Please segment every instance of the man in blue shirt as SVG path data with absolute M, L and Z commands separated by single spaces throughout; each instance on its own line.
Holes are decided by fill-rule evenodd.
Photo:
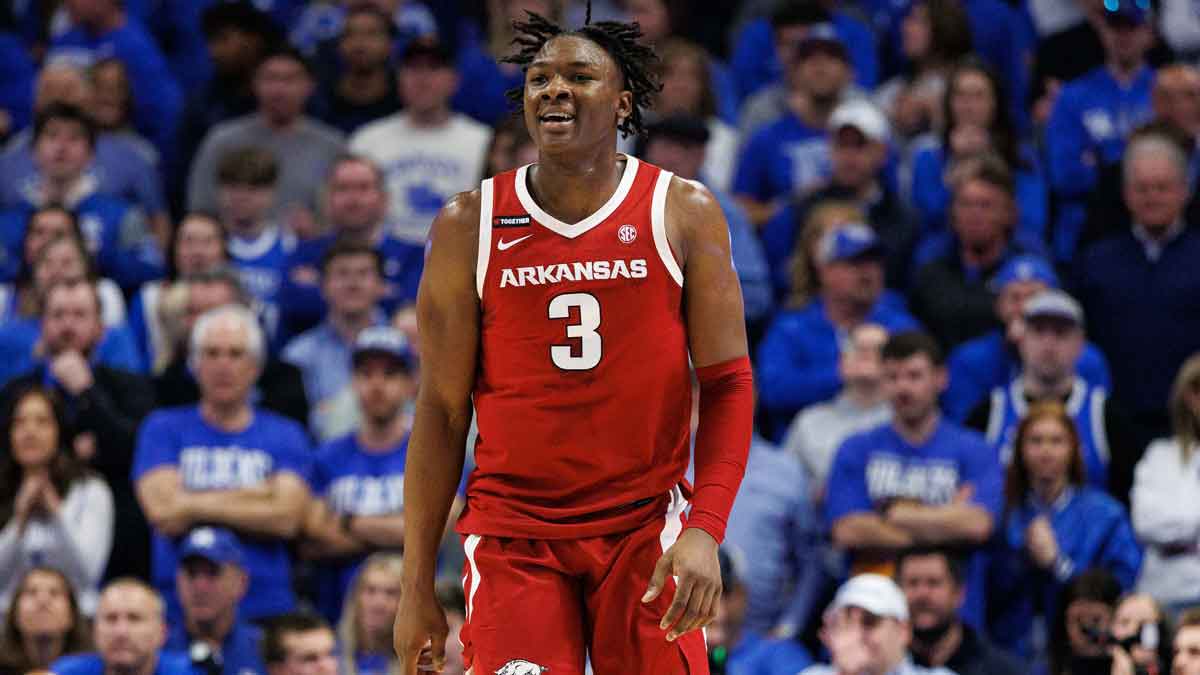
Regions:
M 989 539 L 1002 507 L 1002 478 L 1000 466 L 981 436 L 942 418 L 936 401 L 947 380 L 940 349 L 930 336 L 915 331 L 893 335 L 882 349 L 885 389 L 893 410 L 893 422 L 850 438 L 838 449 L 826 491 L 825 516 L 835 546 L 850 553 L 852 569 L 859 571 L 889 571 L 894 553 L 917 544 L 938 544 L 979 547 Z M 982 563 L 977 561 L 968 589 L 964 618 L 978 626 L 983 616 Z
M 300 369 L 304 379 L 307 398 L 310 404 L 309 428 L 318 441 L 326 441 L 345 434 L 355 427 L 357 410 L 351 389 L 351 352 L 356 339 L 368 327 L 386 323 L 377 305 L 384 293 L 383 261 L 377 251 L 367 245 L 348 241 L 339 241 L 326 251 L 321 264 L 321 290 L 330 307 L 324 322 L 291 340 L 282 351 L 282 359 Z
M 261 631 L 239 619 L 237 609 L 248 588 L 249 578 L 244 568 L 241 547 L 235 535 L 226 528 L 203 526 L 194 529 L 188 534 L 180 549 L 180 562 L 176 577 L 176 587 L 183 614 L 182 620 L 173 623 L 169 629 L 166 647 L 171 650 L 187 653 L 195 666 L 209 675 L 266 675 L 259 651 Z
M 137 579 L 127 577 L 111 582 L 100 594 L 93 629 L 93 636 L 97 652 L 64 656 L 51 665 L 50 670 L 57 675 L 104 675 L 118 673 L 129 675 L 201 675 L 199 671 L 194 670 L 186 655 L 163 650 L 166 634 L 163 600 L 154 589 Z
M 1049 179 L 1055 195 L 1060 201 L 1051 249 L 1057 261 L 1068 262 L 1072 260 L 1085 220 L 1086 201 L 1104 169 L 1120 161 L 1130 132 L 1151 118 L 1151 92 L 1155 74 L 1144 58 L 1153 44 L 1154 35 L 1145 4 L 1135 0 L 1111 0 L 1105 2 L 1101 20 L 1094 23 L 1105 50 L 1105 65 L 1066 84 L 1058 95 L 1045 129 Z
M 280 295 L 284 333 L 295 335 L 317 324 L 326 314 L 327 306 L 319 285 L 322 260 L 336 240 L 347 240 L 374 248 L 382 259 L 382 270 L 385 286 L 380 306 L 388 316 L 414 305 L 424 262 L 424 247 L 398 239 L 387 232 L 386 219 L 389 203 L 385 178 L 377 165 L 365 156 L 345 155 L 333 163 L 325 185 L 326 217 L 331 234 L 300 242 L 286 260 L 286 273 Z
M 415 393 L 413 356 L 403 335 L 390 327 L 380 326 L 361 330 L 353 348 L 353 388 L 362 419 L 357 431 L 319 448 L 313 474 L 314 499 L 309 508 L 304 530 L 306 541 L 302 551 L 319 560 L 317 605 L 332 622 L 340 615 L 342 602 L 361 563 L 373 551 L 403 548 L 403 476 L 411 417 L 407 409 Z
M 223 306 L 203 314 L 192 329 L 190 359 L 201 394 L 199 405 L 162 409 L 149 416 L 140 429 L 132 474 L 139 500 L 153 528 L 153 583 L 172 600 L 181 535 L 198 523 L 227 526 L 254 540 L 244 543 L 245 567 L 250 577 L 250 589 L 239 609 L 246 619 L 253 620 L 290 611 L 296 604 L 291 585 L 291 562 L 286 543 L 299 531 L 308 502 L 309 444 L 303 429 L 294 422 L 250 405 L 250 392 L 265 358 L 265 339 L 253 313 L 241 306 Z

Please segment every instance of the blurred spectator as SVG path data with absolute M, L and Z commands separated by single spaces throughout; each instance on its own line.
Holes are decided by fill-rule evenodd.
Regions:
M 880 63 L 877 51 L 877 40 L 870 27 L 851 11 L 842 11 L 837 0 L 786 0 L 782 2 L 773 2 L 768 17 L 756 18 L 746 23 L 735 35 L 731 65 L 734 77 L 744 102 L 754 94 L 787 77 L 788 49 L 803 33 L 802 27 L 817 21 L 826 21 L 831 23 L 840 41 L 851 48 L 849 58 L 858 86 L 870 90 L 878 84 Z M 751 11 L 755 9 L 755 2 L 743 2 L 742 7 Z M 824 15 L 814 15 L 815 10 L 824 10 Z
M 1016 432 L 1021 421 L 1031 406 L 1043 401 L 1055 401 L 1061 404 L 1074 422 L 1084 463 L 1085 483 L 1127 504 L 1135 466 L 1142 452 L 1129 421 L 1113 403 L 1104 387 L 1090 384 L 1077 374 L 1076 367 L 1085 346 L 1083 313 L 1078 303 L 1063 291 L 1046 290 L 1029 299 L 1022 308 L 1023 330 L 1017 341 L 1022 371 L 1009 383 L 992 390 L 989 400 L 980 403 L 969 416 L 967 424 L 983 433 L 1004 465 L 1012 461 Z
M 1200 604 L 1200 453 L 1196 452 L 1200 444 L 1200 353 L 1189 358 L 1180 369 L 1172 387 L 1169 411 L 1173 434 L 1150 444 L 1137 466 L 1131 497 L 1133 527 L 1146 550 L 1142 574 L 1138 581 L 1138 591 L 1147 593 L 1176 612 Z
M 324 318 L 328 310 L 319 286 L 322 261 L 335 242 L 343 240 L 373 248 L 382 259 L 382 272 L 385 285 L 380 305 L 388 316 L 414 304 L 424 264 L 424 246 L 399 240 L 386 230 L 388 198 L 384 176 L 378 166 L 370 160 L 356 155 L 344 155 L 333 163 L 324 188 L 325 215 L 330 232 L 317 238 L 301 241 L 287 259 L 281 298 L 285 334 L 295 334 L 316 325 Z
M 170 156 L 175 144 L 174 135 L 182 102 L 182 94 L 155 40 L 140 21 L 127 15 L 123 0 L 67 0 L 64 4 L 73 25 L 68 31 L 54 38 L 47 56 L 48 61 L 65 60 L 85 68 L 106 57 L 115 58 L 124 64 L 130 75 L 134 104 L 134 117 L 139 131 L 154 142 L 163 156 Z
M 1004 387 L 1021 373 L 1019 344 L 1026 327 L 1023 315 L 1024 306 L 1029 299 L 1047 290 L 1059 288 L 1058 278 L 1050 264 L 1040 256 L 1022 254 L 1011 257 L 989 282 L 990 289 L 995 293 L 994 312 L 1002 327 L 962 343 L 951 352 L 949 359 L 950 383 L 942 399 L 943 409 L 953 420 L 964 420 L 996 387 Z M 1082 354 L 1074 365 L 1076 374 L 1089 384 L 1109 389 L 1111 385 L 1107 362 L 1100 350 L 1090 341 L 1085 343 Z
M 394 34 L 393 40 L 398 48 L 412 39 L 437 37 L 437 25 L 434 17 L 426 5 L 416 0 L 324 0 L 320 2 L 309 2 L 291 23 L 289 39 L 305 53 L 321 61 L 332 63 L 337 61 L 336 46 L 338 36 L 342 34 L 351 7 L 356 4 L 370 5 L 392 19 Z
M 76 596 L 68 578 L 56 567 L 36 566 L 27 570 L 15 581 L 13 594 L 0 633 L 0 672 L 22 675 L 35 670 L 45 670 L 62 655 L 83 652 L 91 647 L 88 625 L 80 610 Z
M 165 369 L 154 378 L 154 388 L 160 407 L 185 406 L 199 402 L 201 395 L 196 376 L 189 360 L 190 340 L 195 323 L 202 314 L 227 304 L 235 304 L 249 308 L 251 300 L 243 290 L 235 272 L 227 268 L 219 268 L 206 272 L 191 275 L 181 280 L 183 313 L 183 325 L 178 334 L 180 342 L 174 346 L 172 359 Z M 255 404 L 265 409 L 293 420 L 302 425 L 307 424 L 309 408 L 305 395 L 302 375 L 297 367 L 267 355 L 252 389 Z
M 472 188 L 483 167 L 485 149 L 492 132 L 479 123 L 451 110 L 449 102 L 459 79 L 453 63 L 453 55 L 440 43 L 418 39 L 406 48 L 399 67 L 400 94 L 405 106 L 404 111 L 362 127 L 350 140 L 350 150 L 374 161 L 385 174 L 390 201 L 389 227 L 394 235 L 403 240 L 423 244 L 432 220 L 444 203 L 455 193 Z
M 734 199 L 720 188 L 709 185 L 710 191 L 720 204 L 729 226 L 733 260 L 741 284 L 746 321 L 753 327 L 752 334 L 761 330 L 773 307 L 770 275 L 762 246 L 744 212 Z M 699 118 L 687 116 L 669 116 L 649 124 L 644 141 L 637 152 L 638 156 L 684 179 L 706 183 L 703 166 L 711 126 Z
M 1171 646 L 1171 636 L 1168 619 L 1162 607 L 1149 595 L 1138 593 L 1124 595 L 1115 609 L 1110 631 L 1115 644 L 1110 650 L 1113 660 L 1113 672 L 1130 673 L 1137 675 L 1166 675 L 1170 669 Z
M 39 175 L 24 186 L 12 216 L 21 222 L 32 211 L 51 205 L 61 205 L 75 212 L 90 253 L 95 256 L 101 271 L 130 292 L 140 284 L 161 275 L 162 268 L 161 253 L 156 242 L 148 234 L 144 212 L 124 200 L 97 191 L 97 180 L 87 171 L 94 155 L 97 130 L 92 120 L 82 109 L 66 104 L 50 104 L 38 114 L 33 135 L 33 159 Z
M 1077 258 L 1077 294 L 1089 316 L 1089 332 L 1105 353 L 1113 357 L 1113 392 L 1142 427 L 1158 435 L 1168 434 L 1166 408 L 1171 379 L 1187 357 L 1200 349 L 1200 289 L 1200 234 L 1180 219 L 1187 199 L 1187 160 L 1174 143 L 1162 137 L 1146 136 L 1131 144 L 1124 157 L 1124 195 L 1133 215 L 1127 231 L 1092 245 Z
M 392 639 L 392 631 L 400 601 L 402 562 L 401 556 L 393 553 L 375 553 L 365 559 L 345 595 L 344 610 L 339 607 L 341 618 L 337 625 L 340 653 L 340 675 L 371 675 L 391 673 L 397 666 Z
M 250 589 L 239 609 L 246 619 L 253 620 L 290 611 L 295 603 L 291 583 L 291 564 L 286 543 L 298 533 L 308 501 L 309 445 L 303 429 L 295 423 L 251 404 L 250 390 L 265 361 L 265 339 L 254 315 L 241 306 L 223 306 L 202 315 L 192 331 L 190 359 L 202 394 L 199 405 L 155 411 L 141 427 L 132 475 L 140 502 L 154 530 L 153 581 L 171 601 L 179 555 L 179 536 L 198 523 L 223 525 L 252 538 L 244 545 L 245 567 L 250 576 Z
M 402 549 L 404 541 L 403 506 L 403 477 L 411 420 L 409 408 L 415 393 L 413 358 L 402 335 L 387 326 L 365 329 L 355 341 L 353 356 L 353 406 L 361 411 L 361 422 L 353 433 L 323 445 L 317 453 L 313 478 L 314 499 L 309 507 L 304 529 L 306 539 L 305 554 L 321 560 L 317 605 L 326 616 L 336 618 L 354 577 L 365 557 L 373 551 Z
M 1048 644 L 1049 664 L 1045 672 L 1049 675 L 1105 675 L 1111 673 L 1111 661 L 1106 637 L 1109 633 L 1113 615 L 1121 593 L 1121 585 L 1109 571 L 1099 568 L 1084 571 L 1067 585 L 1058 601 L 1050 631 Z
M 930 336 L 915 331 L 892 335 L 882 349 L 885 389 L 893 411 L 891 423 L 849 438 L 837 452 L 826 489 L 825 518 L 835 546 L 852 554 L 852 570 L 890 570 L 893 553 L 918 543 L 976 547 L 990 539 L 1001 512 L 1001 469 L 981 437 L 941 417 L 936 398 L 946 383 L 941 351 Z M 962 618 L 975 625 L 981 625 L 983 606 L 979 561 L 973 561 Z
M 95 192 L 118 198 L 138 207 L 154 219 L 166 212 L 166 203 L 158 169 L 139 147 L 120 135 L 99 131 L 95 137 L 94 154 L 85 174 L 95 182 Z M 9 140 L 0 157 L 0 205 L 7 207 L 16 206 L 27 200 L 27 193 L 36 187 L 41 179 L 41 171 L 36 163 L 32 129 L 27 127 Z M 56 103 L 69 104 L 85 110 L 92 106 L 93 86 L 84 70 L 62 61 L 45 65 L 38 74 L 33 111 L 34 117 Z
M 114 549 L 111 558 L 104 551 L 108 566 L 107 578 L 128 574 L 147 573 L 146 558 L 149 553 L 146 522 L 134 498 L 128 478 L 137 428 L 154 404 L 153 393 L 143 376 L 96 361 L 103 328 L 99 319 L 99 297 L 95 285 L 87 281 L 76 279 L 56 283 L 47 289 L 42 323 L 41 356 L 30 368 L 0 389 L 0 398 L 5 399 L 30 388 L 47 386 L 63 401 L 66 426 L 59 431 L 61 445 L 72 448 L 72 454 L 100 473 L 112 489 L 111 499 L 115 502 L 116 526 L 121 533 L 121 546 Z M 84 606 L 89 613 L 92 608 L 83 578 L 72 572 Z M 100 551 L 81 550 L 98 556 Z
M 462 584 L 458 579 L 454 578 L 437 584 L 434 589 L 439 602 L 445 611 L 450 630 L 447 637 L 446 650 L 446 661 L 442 671 L 443 675 L 466 675 L 464 665 L 463 644 L 460 638 L 461 630 L 465 622 L 466 612 L 466 601 Z
M 910 297 L 914 314 L 927 326 L 942 346 L 948 350 L 998 327 L 994 313 L 995 295 L 987 283 L 1013 255 L 1031 252 L 1015 238 L 1016 208 L 1013 176 L 1001 159 L 991 155 L 983 155 L 962 166 L 954 180 L 950 217 L 953 236 L 943 249 L 924 258 L 920 250 L 915 258 L 916 270 Z
M 883 294 L 883 247 L 871 228 L 860 223 L 839 226 L 825 233 L 818 244 L 816 256 L 820 285 L 819 294 L 803 308 L 784 310 L 777 314 L 758 348 L 759 390 L 761 404 L 767 413 L 771 438 L 780 439 L 797 412 L 806 406 L 833 398 L 844 385 L 838 368 L 845 335 L 863 323 L 875 323 L 894 333 L 915 328 L 918 323 L 903 309 L 886 300 Z
M 773 217 L 789 198 L 802 197 L 822 184 L 829 176 L 829 147 L 827 135 L 829 118 L 850 85 L 853 74 L 846 48 L 826 19 L 828 13 L 814 7 L 807 23 L 797 26 L 803 32 L 780 47 L 787 53 L 785 85 L 763 91 L 744 105 L 740 127 L 744 141 L 733 182 L 733 191 L 742 201 L 752 222 L 760 225 Z
M 27 126 L 30 120 L 33 86 L 37 70 L 29 51 L 16 32 L 17 25 L 8 8 L 0 10 L 0 143 Z
M 1136 0 L 1114 0 L 1103 4 L 1102 19 L 1094 23 L 1105 50 L 1105 65 L 1065 85 L 1058 97 L 1045 129 L 1050 184 L 1059 203 L 1050 249 L 1057 261 L 1068 262 L 1073 259 L 1084 222 L 1084 202 L 1104 168 L 1121 161 L 1129 133 L 1151 116 L 1150 97 L 1155 73 L 1145 60 L 1145 55 L 1154 42 L 1146 5 Z
M 718 107 L 720 103 L 712 78 L 713 60 L 698 45 L 680 38 L 673 38 L 656 47 L 661 63 L 661 91 L 653 109 L 656 114 L 667 116 L 682 114 L 700 118 L 708 129 L 709 134 L 703 155 L 703 165 L 699 173 L 707 186 L 725 192 L 730 191 L 737 157 L 738 132 L 721 118 Z
M 1193 139 L 1200 137 L 1200 70 L 1195 65 L 1180 62 L 1161 67 L 1157 72 L 1152 91 L 1151 102 L 1155 117 L 1169 122 Z
M 338 240 L 327 250 L 321 260 L 320 285 L 328 310 L 322 323 L 292 339 L 282 351 L 281 358 L 299 368 L 304 378 L 306 396 L 310 406 L 309 430 L 318 441 L 327 441 L 350 432 L 356 424 L 356 410 L 351 389 L 351 354 L 357 339 L 368 327 L 386 324 L 386 318 L 377 306 L 384 293 L 383 262 L 378 252 L 367 244 Z
M 874 98 L 891 120 L 899 143 L 911 139 L 921 133 L 943 129 L 942 106 L 951 67 L 963 57 L 971 53 L 971 27 L 963 3 L 958 0 L 918 0 L 908 4 L 907 11 L 900 20 L 900 50 L 905 60 L 901 72 L 882 84 L 874 93 Z
M 840 200 L 828 200 L 816 203 L 803 215 L 803 223 L 794 246 L 787 254 L 786 264 L 772 270 L 776 295 L 792 308 L 803 307 L 816 297 L 820 289 L 820 275 L 817 268 L 819 244 L 827 232 L 845 224 L 866 222 L 866 215 L 861 208 L 851 202 Z M 896 302 L 903 304 L 903 298 L 895 296 Z M 773 251 L 768 251 L 768 255 L 779 255 Z M 885 296 L 891 292 L 884 290 Z
M 172 320 L 178 312 L 172 305 L 170 296 L 176 284 L 185 277 L 206 272 L 229 263 L 228 238 L 225 228 L 215 216 L 202 212 L 194 212 L 186 215 L 172 231 L 167 250 L 166 273 L 165 279 L 144 283 L 134 297 L 129 312 L 129 326 L 135 337 L 148 371 L 154 375 L 160 374 L 172 360 L 173 348 L 181 336 L 176 334 L 179 328 Z
M 731 513 L 724 547 L 744 563 L 739 576 L 742 596 L 738 627 L 759 637 L 793 638 L 804 634 L 819 602 L 824 580 L 821 556 L 823 547 L 820 521 L 813 509 L 814 484 L 795 457 L 778 449 L 759 438 L 752 441 L 740 498 Z M 726 647 L 732 648 L 737 642 L 735 635 Z
M 1017 213 L 1016 236 L 1029 243 L 1042 242 L 1046 235 L 1049 212 L 1049 196 L 1036 153 L 1021 144 L 1018 130 L 1014 125 L 1005 92 L 993 71 L 981 61 L 969 57 L 951 69 L 947 77 L 944 97 L 939 104 L 944 124 L 936 135 L 915 144 L 912 159 L 910 197 L 920 217 L 924 237 L 948 236 L 947 210 L 952 200 L 949 178 L 954 175 L 958 164 L 984 152 L 995 153 L 1013 170 Z
M 348 135 L 364 125 L 397 112 L 401 106 L 397 82 L 390 66 L 392 42 L 396 29 L 389 16 L 372 4 L 355 4 L 346 11 L 342 31 L 337 40 L 337 49 L 341 66 L 337 77 L 322 83 L 320 99 L 325 107 L 321 116 L 324 121 Z
M 1023 655 L 1030 655 L 1037 615 L 1048 621 L 1059 608 L 1059 597 L 1066 585 L 1082 571 L 1095 566 L 1110 570 L 1124 590 L 1133 587 L 1143 556 L 1124 508 L 1114 498 L 1088 485 L 1079 435 L 1067 409 L 1056 401 L 1033 404 L 1019 425 L 1014 443 L 1015 453 L 1007 471 L 1005 490 L 1005 520 L 1000 528 L 1002 548 L 995 554 L 989 580 L 989 609 L 991 633 L 998 643 Z
M 324 620 L 315 615 L 304 613 L 282 615 L 266 622 L 262 644 L 263 660 L 270 675 L 338 675 L 337 645 L 334 632 Z
M 233 267 L 238 271 L 243 288 L 255 299 L 255 308 L 267 332 L 270 345 L 274 346 L 282 335 L 280 323 L 280 302 L 287 258 L 295 250 L 297 235 L 271 216 L 272 206 L 278 203 L 281 167 L 278 161 L 269 151 L 252 145 L 232 149 L 222 156 L 216 168 L 218 214 L 228 234 L 227 249 Z
M 273 156 L 279 167 L 279 177 L 272 213 L 282 223 L 293 227 L 315 211 L 315 193 L 331 162 L 343 150 L 344 138 L 339 131 L 305 115 L 305 105 L 314 91 L 313 72 L 305 57 L 290 47 L 276 47 L 264 55 L 254 72 L 253 90 L 257 105 L 255 112 L 226 121 L 211 128 L 201 144 L 190 168 L 187 193 L 188 210 L 216 211 L 218 206 L 219 164 L 234 148 L 257 147 Z
M 837 450 L 847 438 L 889 422 L 891 417 L 891 409 L 885 398 L 880 350 L 888 339 L 888 331 L 878 324 L 864 323 L 847 332 L 847 344 L 841 351 L 838 363 L 838 370 L 843 386 L 835 399 L 805 407 L 794 419 L 786 434 L 782 449 L 798 458 L 813 481 L 815 502 L 823 502 L 829 475 Z
M 843 584 L 824 614 L 821 640 L 830 653 L 831 665 L 815 665 L 801 671 L 800 675 L 855 675 L 861 673 L 883 673 L 899 675 L 956 675 L 943 668 L 926 668 L 912 664 L 909 648 L 914 636 L 906 596 L 891 578 L 875 574 L 860 574 Z
M 101 593 L 93 628 L 96 652 L 64 656 L 53 663 L 50 669 L 56 675 L 102 675 L 106 673 L 131 673 L 161 675 L 195 675 L 187 655 L 163 650 L 167 632 L 163 600 L 156 591 L 143 581 L 130 577 L 125 577 L 110 582 Z
M 506 119 L 495 128 L 486 157 L 485 166 L 480 180 L 500 174 L 499 173 L 537 162 L 538 151 L 526 127 L 523 117 L 514 116 Z
M 238 606 L 249 586 L 249 578 L 244 567 L 240 543 L 232 532 L 224 528 L 203 526 L 192 530 L 182 542 L 176 580 L 176 587 L 182 611 L 182 619 L 171 623 L 165 648 L 188 654 L 194 669 L 205 675 L 266 675 L 260 653 L 261 631 L 242 620 L 238 615 Z
M 203 43 L 194 50 L 179 50 L 181 57 L 191 51 L 200 52 L 200 58 L 211 62 L 212 73 L 205 80 L 190 85 L 179 125 L 179 150 L 176 162 L 169 175 L 173 204 L 180 205 L 184 202 L 188 170 L 193 159 L 210 129 L 223 122 L 252 113 L 256 105 L 253 88 L 254 74 L 261 60 L 281 38 L 269 17 L 247 0 L 212 2 L 204 9 L 199 21 Z M 187 3 L 192 8 L 199 4 Z
M 487 125 L 498 125 L 511 116 L 515 106 L 505 95 L 509 90 L 522 88 L 526 77 L 519 66 L 505 62 L 505 58 L 513 53 L 516 34 L 512 25 L 514 21 L 527 21 L 527 11 L 534 12 L 562 26 L 564 0 L 487 0 L 485 4 L 487 20 L 484 35 L 461 46 L 456 61 L 460 80 L 451 103 L 454 109 Z
M 958 615 L 966 596 L 967 567 L 957 554 L 947 549 L 933 548 L 916 548 L 899 554 L 896 564 L 896 580 L 906 596 L 913 632 L 911 650 L 915 663 L 927 667 L 944 667 L 959 675 L 1021 675 L 1026 672 L 1025 664 L 991 644 L 983 634 L 961 620 Z
M 0 592 L 0 606 L 8 607 L 16 596 L 16 585 L 28 569 L 51 563 L 60 568 L 79 591 L 81 608 L 88 614 L 95 611 L 97 590 L 112 546 L 113 528 L 113 495 L 103 479 L 91 472 L 73 456 L 71 431 L 63 402 L 53 391 L 35 385 L 11 390 L 3 400 L 5 409 L 0 424 L 4 436 L 0 439 L 4 452 L 0 459 L 0 480 L 3 484 L 3 528 L 0 532 L 0 577 L 7 580 Z
M 1200 610 L 1194 608 L 1183 613 L 1179 621 L 1174 640 L 1174 657 L 1172 661 L 1172 675 L 1200 675 Z
M 911 258 L 918 234 L 918 222 L 885 177 L 889 153 L 889 126 L 882 112 L 866 99 L 854 99 L 839 104 L 829 119 L 829 140 L 831 174 L 827 185 L 811 194 L 784 207 L 763 227 L 762 236 L 776 279 L 786 265 L 786 258 L 794 249 L 799 233 L 799 224 L 813 205 L 829 200 L 843 200 L 856 204 L 866 215 L 866 223 L 872 227 L 885 248 L 885 279 L 889 288 L 904 289 L 911 274 Z
M 710 671 L 730 675 L 793 675 L 813 662 L 811 657 L 799 643 L 789 639 L 772 639 L 747 625 L 747 614 L 751 603 L 744 581 L 747 575 L 737 570 L 732 557 L 726 550 L 720 550 L 718 555 L 721 572 L 722 590 L 714 621 L 705 629 Z

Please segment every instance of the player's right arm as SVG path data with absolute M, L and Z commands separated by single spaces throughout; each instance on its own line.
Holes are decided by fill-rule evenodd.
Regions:
M 417 310 L 420 335 L 420 375 L 413 430 L 408 447 L 404 483 L 406 531 L 401 605 L 397 614 L 394 637 L 401 675 L 416 675 L 421 650 L 430 643 L 429 655 L 420 662 L 441 669 L 448 626 L 434 593 L 437 551 L 461 476 L 471 415 L 471 393 L 475 378 L 480 328 L 480 306 L 475 283 L 480 197 L 479 191 L 458 194 L 443 209 L 432 225 L 429 251 L 418 295 Z

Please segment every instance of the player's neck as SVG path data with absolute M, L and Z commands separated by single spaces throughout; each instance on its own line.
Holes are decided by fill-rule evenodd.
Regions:
M 548 213 L 567 223 L 575 223 L 588 217 L 606 203 L 616 191 L 626 167 L 626 162 L 618 158 L 614 144 L 608 144 L 604 149 L 593 149 L 575 154 L 567 155 L 540 153 L 537 164 L 531 168 L 527 175 L 528 188 L 537 204 Z
M 209 424 L 223 431 L 230 432 L 240 432 L 250 425 L 253 415 L 251 407 L 243 401 L 235 404 L 224 405 L 208 401 L 202 401 L 200 406 L 201 416 Z

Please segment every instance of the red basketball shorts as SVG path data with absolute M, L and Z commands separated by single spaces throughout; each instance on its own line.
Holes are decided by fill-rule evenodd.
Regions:
M 672 578 L 660 596 L 646 605 L 641 602 L 658 559 L 683 530 L 687 502 L 676 487 L 665 517 L 631 532 L 592 538 L 561 540 L 516 539 L 474 535 L 465 536 L 464 592 L 467 599 L 467 620 L 460 633 L 469 675 L 585 675 L 585 659 L 590 659 L 593 675 L 709 675 L 704 634 L 696 629 L 669 643 L 659 625 L 674 595 L 675 586 Z

